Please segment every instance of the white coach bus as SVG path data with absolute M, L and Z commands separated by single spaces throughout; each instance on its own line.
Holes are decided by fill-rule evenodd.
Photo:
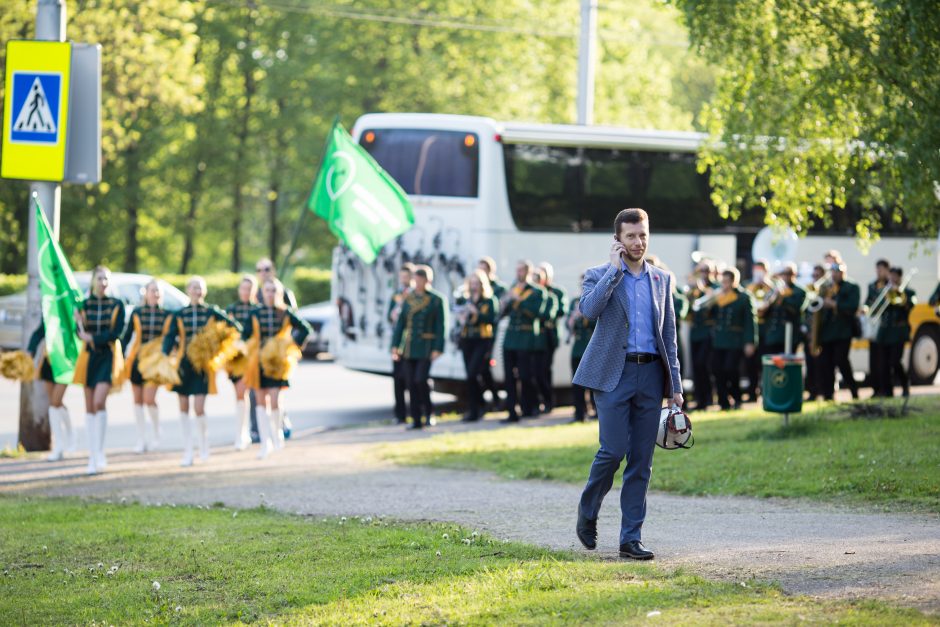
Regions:
M 367 266 L 343 246 L 334 249 L 332 297 L 340 306 L 340 321 L 329 345 L 338 362 L 352 369 L 385 374 L 391 373 L 390 346 L 392 329 L 385 316 L 397 281 L 397 269 L 404 260 L 428 264 L 435 270 L 434 287 L 450 297 L 484 254 L 495 259 L 501 280 L 512 283 L 517 260 L 548 261 L 555 267 L 555 281 L 572 297 L 579 292 L 578 279 L 585 268 L 607 261 L 614 215 L 624 207 L 643 207 L 651 217 L 650 250 L 675 272 L 683 286 L 695 251 L 732 265 L 742 258 L 749 264 L 752 243 L 762 224 L 760 216 L 749 215 L 734 223 L 720 218 L 711 200 L 707 177 L 696 172 L 696 152 L 705 135 L 695 133 L 635 130 L 606 127 L 499 122 L 489 118 L 453 115 L 388 113 L 363 115 L 354 125 L 352 136 L 399 182 L 413 203 L 416 221 L 413 229 L 386 246 L 375 263 Z M 894 224 L 865 256 L 856 248 L 851 212 L 839 212 L 833 228 L 812 233 L 799 240 L 794 261 L 820 262 L 826 249 L 839 249 L 848 265 L 848 277 L 862 285 L 862 299 L 874 274 L 875 260 L 883 257 L 906 269 L 919 268 L 911 284 L 924 304 L 938 282 L 936 242 L 918 239 Z M 919 314 L 911 360 L 914 381 L 932 381 L 937 371 L 940 320 L 924 306 Z M 444 355 L 434 363 L 431 372 L 438 390 L 447 391 L 466 377 L 458 348 L 449 339 Z M 555 356 L 554 373 L 556 387 L 570 386 L 569 352 L 563 340 Z M 859 371 L 867 368 L 866 342 L 857 342 L 852 361 Z M 502 380 L 502 364 L 498 338 L 493 375 Z

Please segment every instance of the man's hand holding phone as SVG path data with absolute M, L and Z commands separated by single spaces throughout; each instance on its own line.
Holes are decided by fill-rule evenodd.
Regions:
M 622 256 L 626 250 L 622 243 L 614 236 L 614 241 L 611 246 L 610 257 L 610 264 L 616 268 L 620 267 Z

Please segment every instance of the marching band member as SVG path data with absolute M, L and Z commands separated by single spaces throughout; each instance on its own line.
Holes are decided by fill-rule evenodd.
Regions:
M 406 262 L 399 268 L 399 284 L 389 304 L 387 319 L 394 328 L 400 315 L 405 300 L 413 288 L 413 275 L 416 268 L 414 263 Z M 404 370 L 404 362 L 400 360 L 392 360 L 395 404 L 394 412 L 397 423 L 404 424 L 407 420 L 407 408 L 405 396 L 407 389 L 407 382 Z
M 159 282 L 153 279 L 144 287 L 143 304 L 134 309 L 131 315 L 130 322 L 125 333 L 125 342 L 127 346 L 127 357 L 125 361 L 125 378 L 130 378 L 134 402 L 134 412 L 138 437 L 134 452 L 139 453 L 155 449 L 158 445 L 160 436 L 158 407 L 156 401 L 157 386 L 144 380 L 138 367 L 141 355 L 153 351 L 161 351 L 162 339 L 168 329 L 172 314 L 162 307 L 163 295 Z M 152 423 L 153 438 L 148 446 L 145 410 Z
M 509 324 L 504 338 L 503 351 L 508 415 L 504 422 L 518 422 L 517 404 L 521 407 L 522 415 L 529 417 L 536 416 L 538 410 L 535 353 L 539 348 L 540 318 L 546 296 L 542 288 L 529 280 L 533 266 L 531 262 L 523 260 L 518 262 L 516 270 L 516 283 L 504 295 L 500 303 L 500 314 L 509 317 Z
M 50 454 L 46 457 L 47 461 L 58 461 L 62 459 L 66 451 L 71 451 L 74 446 L 74 434 L 68 410 L 63 404 L 63 400 L 67 385 L 55 382 L 50 362 L 43 347 L 42 352 L 42 364 L 39 370 L 39 379 L 42 380 L 49 400 L 49 420 L 52 439 L 52 449 Z M 43 320 L 30 337 L 26 351 L 35 359 L 39 350 L 39 344 L 45 339 L 45 328 Z
M 688 293 L 688 298 L 691 304 L 688 314 L 690 325 L 690 342 L 695 403 L 694 410 L 706 410 L 713 402 L 713 391 L 711 367 L 712 339 L 715 324 L 714 309 L 709 303 L 717 296 L 718 285 L 714 281 L 714 267 L 711 261 L 703 260 L 696 265 L 694 273 Z
M 869 383 L 873 390 L 873 397 L 880 396 L 884 389 L 891 389 L 893 385 L 890 379 L 886 382 L 884 378 L 886 369 L 886 362 L 881 357 L 888 358 L 880 346 L 877 338 L 869 340 Z M 875 263 L 876 280 L 868 284 L 864 308 L 865 314 L 870 314 L 872 307 L 880 297 L 885 297 L 882 293 L 889 281 L 890 263 L 885 259 L 880 259 Z
M 909 377 L 902 364 L 902 358 L 905 344 L 910 338 L 911 328 L 909 322 L 910 312 L 916 304 L 916 292 L 902 284 L 903 270 L 899 267 L 890 268 L 888 280 L 888 291 L 885 296 L 886 304 L 881 316 L 877 337 L 880 354 L 878 358 L 884 366 L 881 380 L 882 388 L 876 391 L 881 396 L 892 397 L 895 380 L 901 379 L 903 397 L 909 397 Z
M 849 388 L 853 399 L 858 399 L 858 389 L 848 357 L 860 301 L 860 290 L 858 284 L 845 279 L 846 265 L 837 263 L 831 266 L 831 283 L 824 298 L 822 324 L 820 332 L 820 341 L 822 349 L 819 365 L 820 384 L 819 389 L 825 400 L 832 400 L 834 395 L 835 379 L 835 369 L 838 367 L 842 375 L 842 385 Z
M 543 412 L 542 408 L 549 405 L 551 397 L 551 387 L 545 388 L 544 374 L 545 364 L 549 343 L 545 327 L 548 319 L 553 317 L 558 305 L 555 295 L 544 289 L 545 273 L 538 267 L 533 267 L 529 277 L 530 282 L 542 288 L 543 292 L 543 302 L 539 314 L 539 320 L 541 331 L 536 340 L 535 348 L 532 353 L 535 386 L 534 393 L 533 412 L 530 417 L 536 418 Z
M 258 454 L 258 459 L 265 459 L 273 448 L 279 449 L 284 447 L 283 409 L 279 407 L 279 396 L 281 389 L 289 387 L 288 377 L 293 366 L 300 357 L 300 346 L 312 330 L 309 324 L 298 316 L 293 308 L 285 304 L 283 284 L 277 279 L 268 277 L 262 285 L 263 303 L 252 311 L 252 328 L 244 330 L 243 337 L 255 336 L 258 350 L 254 351 L 257 356 L 250 367 L 251 379 L 246 382 L 256 391 L 258 424 L 261 447 Z
M 257 298 L 258 286 L 256 278 L 250 275 L 244 275 L 238 286 L 238 301 L 226 307 L 225 312 L 246 330 L 251 328 L 253 313 L 258 304 Z M 245 450 L 251 443 L 249 431 L 249 412 L 248 387 L 243 374 L 237 374 L 230 372 L 229 377 L 234 387 L 236 402 L 236 431 L 234 446 L 236 450 Z
M 206 395 L 215 393 L 215 371 L 203 364 L 193 364 L 187 349 L 199 339 L 199 334 L 205 330 L 211 322 L 218 321 L 240 332 L 241 326 L 217 307 L 204 303 L 207 292 L 205 280 L 199 276 L 194 276 L 188 280 L 186 290 L 191 303 L 173 314 L 171 322 L 163 341 L 162 352 L 168 356 L 175 347 L 179 358 L 178 371 L 181 382 L 172 389 L 178 394 L 181 426 L 183 431 L 184 449 L 181 466 L 187 467 L 193 464 L 194 445 L 190 417 L 190 397 L 192 397 L 197 424 L 201 460 L 206 461 L 209 457 L 207 422 L 205 411 Z
M 814 400 L 821 394 L 819 368 L 821 353 L 821 344 L 819 343 L 823 311 L 812 312 L 807 308 L 804 312 L 801 330 L 804 340 L 804 350 L 806 366 L 805 388 L 807 392 L 807 400 Z M 824 280 L 827 270 L 820 264 L 816 264 L 812 271 L 812 283 L 806 286 L 807 302 L 817 296 L 820 290 L 826 287 Z
M 391 351 L 393 360 L 402 360 L 409 388 L 410 411 L 413 423 L 407 428 L 416 429 L 424 428 L 422 421 L 425 416 L 427 426 L 434 426 L 430 393 L 429 374 L 432 362 L 443 353 L 445 337 L 447 303 L 445 297 L 429 287 L 433 280 L 433 270 L 425 265 L 418 265 L 414 275 L 414 290 L 406 297 L 394 331 Z
M 800 322 L 806 299 L 806 291 L 795 283 L 797 269 L 795 263 L 787 262 L 779 274 L 781 284 L 775 286 L 773 292 L 764 299 L 764 304 L 758 303 L 758 312 L 765 321 L 766 327 L 763 346 L 761 350 L 762 354 L 780 354 L 785 352 L 786 324 L 790 324 L 792 329 L 791 352 L 800 344 Z
M 86 425 L 89 441 L 89 455 L 88 474 L 95 474 L 104 470 L 107 465 L 104 444 L 108 418 L 106 404 L 113 381 L 119 381 L 123 370 L 123 363 L 120 342 L 125 326 L 124 302 L 108 295 L 111 271 L 103 266 L 97 266 L 92 273 L 90 296 L 84 301 L 82 309 L 76 312 L 76 319 L 79 324 L 79 337 L 85 344 L 83 355 L 77 364 L 74 382 L 84 384 L 86 412 Z
M 488 278 L 482 270 L 476 269 L 465 281 L 462 300 L 457 303 L 463 308 L 460 323 L 459 345 L 463 355 L 467 379 L 468 397 L 470 406 L 467 414 L 463 417 L 463 421 L 477 421 L 483 417 L 481 378 L 485 363 L 489 357 L 494 339 L 494 326 L 498 318 L 498 302 L 492 291 Z
M 495 298 L 500 302 L 507 289 L 506 285 L 500 281 L 497 275 L 497 267 L 495 262 L 491 257 L 485 256 L 478 261 L 478 268 L 485 273 L 490 283 Z M 492 408 L 497 410 L 500 406 L 500 400 L 499 389 L 493 377 L 491 365 L 492 349 L 491 345 L 491 351 L 485 358 L 485 362 L 482 373 L 482 379 L 484 391 L 489 390 L 492 398 Z
M 735 267 L 721 272 L 721 288 L 715 302 L 715 313 L 716 323 L 714 333 L 712 355 L 712 364 L 715 374 L 719 405 L 724 410 L 741 408 L 741 393 L 739 377 L 739 369 L 742 356 L 751 357 L 756 350 L 757 334 L 757 326 L 756 313 L 751 295 L 739 286 L 739 272 Z M 734 403 L 729 405 L 729 396 Z
M 553 266 L 547 262 L 541 262 L 538 268 L 541 272 L 542 280 L 539 284 L 552 299 L 554 307 L 550 306 L 547 300 L 543 313 L 543 334 L 545 338 L 545 348 L 539 373 L 539 388 L 544 400 L 544 413 L 551 413 L 554 405 L 553 398 L 553 369 L 554 355 L 560 343 L 560 338 L 558 326 L 568 313 L 568 303 L 567 294 L 564 289 L 553 283 L 554 273 Z
M 596 320 L 589 319 L 580 312 L 580 294 L 571 300 L 567 322 L 569 333 L 569 338 L 572 342 L 571 357 L 571 367 L 572 377 L 576 372 L 596 326 Z M 587 416 L 587 404 L 585 398 L 585 393 L 590 392 L 591 403 L 592 409 L 594 404 L 593 391 L 572 382 L 572 394 L 575 413 L 572 422 L 584 422 Z M 583 285 L 584 276 L 583 273 L 579 279 L 579 285 Z M 596 416 L 596 407 L 594 411 Z
M 766 320 L 764 316 L 767 307 L 760 307 L 775 289 L 768 275 L 769 264 L 764 260 L 756 260 L 752 266 L 752 280 L 747 287 L 747 292 L 751 295 L 758 313 L 758 341 L 756 349 L 753 355 L 745 358 L 745 371 L 748 378 L 748 400 L 754 403 L 757 399 L 761 381 L 761 357 L 766 354 L 765 345 Z

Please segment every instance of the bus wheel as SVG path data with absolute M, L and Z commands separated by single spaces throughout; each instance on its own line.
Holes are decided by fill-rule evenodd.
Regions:
M 912 385 L 928 385 L 933 383 L 938 371 L 938 361 L 940 361 L 940 333 L 935 326 L 925 326 L 919 330 L 911 346 L 909 370 Z

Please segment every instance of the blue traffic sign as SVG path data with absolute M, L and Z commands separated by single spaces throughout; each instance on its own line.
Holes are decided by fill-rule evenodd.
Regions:
M 14 71 L 12 75 L 12 124 L 9 130 L 9 142 L 14 143 L 43 144 L 57 144 L 59 140 L 60 124 L 60 110 L 62 78 L 61 74 L 32 72 Z

